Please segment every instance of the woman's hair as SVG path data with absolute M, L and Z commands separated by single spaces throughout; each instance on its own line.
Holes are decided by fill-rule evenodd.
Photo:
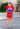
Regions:
M 12 5 L 12 3 L 10 2 L 8 3 Z

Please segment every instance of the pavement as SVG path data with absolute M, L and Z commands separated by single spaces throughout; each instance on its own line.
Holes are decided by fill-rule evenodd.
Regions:
M 20 17 L 19 12 L 14 12 L 14 17 L 10 23 L 7 19 L 6 21 L 6 16 L 5 18 L 6 14 L 7 13 L 0 13 L 0 29 L 11 29 L 9 28 L 16 29 L 20 29 Z

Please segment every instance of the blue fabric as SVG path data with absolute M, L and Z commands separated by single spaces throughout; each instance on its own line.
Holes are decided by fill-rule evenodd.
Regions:
M 13 10 L 7 10 L 7 12 L 13 12 Z

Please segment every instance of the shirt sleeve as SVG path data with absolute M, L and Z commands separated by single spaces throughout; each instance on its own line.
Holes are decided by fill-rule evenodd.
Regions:
M 14 7 L 13 5 L 13 9 L 14 11 Z

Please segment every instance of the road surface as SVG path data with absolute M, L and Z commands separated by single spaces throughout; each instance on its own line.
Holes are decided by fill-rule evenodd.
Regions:
M 5 14 L 0 14 L 0 29 L 5 29 L 9 28 L 10 29 L 10 28 L 15 29 L 20 29 L 20 17 L 19 13 L 15 12 L 14 14 L 14 18 L 11 22 L 11 23 L 8 22 L 5 17 L 7 15 Z

